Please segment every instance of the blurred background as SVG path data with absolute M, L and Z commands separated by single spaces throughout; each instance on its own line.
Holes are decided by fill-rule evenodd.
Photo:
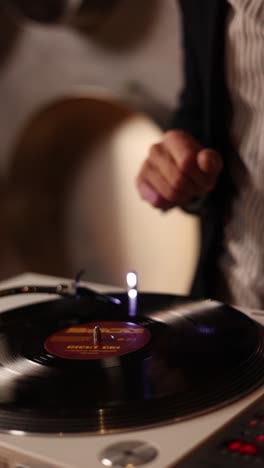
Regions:
M 182 85 L 181 19 L 175 0 L 58 0 L 50 2 L 46 0 L 1 0 L 0 6 L 0 204 L 2 221 L 0 244 L 0 279 L 27 271 L 71 277 L 81 268 L 86 268 L 86 280 L 123 286 L 126 270 L 137 270 L 139 275 L 139 284 L 142 289 L 184 293 L 188 292 L 199 251 L 199 223 L 197 219 L 178 210 L 165 214 L 158 213 L 140 200 L 135 190 L 134 179 L 150 145 L 161 137 L 170 115 L 177 103 Z

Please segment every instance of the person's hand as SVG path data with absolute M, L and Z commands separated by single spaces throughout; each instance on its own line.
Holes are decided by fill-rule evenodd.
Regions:
M 166 210 L 175 206 L 183 207 L 194 200 L 204 196 L 214 189 L 223 166 L 221 155 L 212 149 L 203 148 L 193 137 L 183 131 L 171 130 L 166 133 L 160 143 L 152 145 L 148 155 L 143 164 L 136 180 L 137 188 L 142 199 L 146 200 L 154 207 Z

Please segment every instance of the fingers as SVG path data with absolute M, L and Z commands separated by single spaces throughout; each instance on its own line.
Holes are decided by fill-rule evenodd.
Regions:
M 196 190 L 196 196 L 203 196 L 212 190 L 222 169 L 222 158 L 216 151 L 209 149 L 203 149 L 193 137 L 181 131 L 170 131 L 165 134 L 164 139 L 164 143 L 167 149 L 170 153 L 178 166 L 178 170 L 191 180 Z
M 206 187 L 208 191 L 212 190 L 216 183 L 219 176 L 223 169 L 223 163 L 222 158 L 219 153 L 213 150 L 209 149 L 204 149 L 198 153 L 197 158 L 197 163 L 198 167 L 204 176 L 206 180 Z
M 144 200 L 149 202 L 153 207 L 161 209 L 162 211 L 166 211 L 176 206 L 182 207 L 188 203 L 193 197 L 189 197 L 186 193 L 177 193 L 173 200 L 167 199 L 163 197 L 151 186 L 147 182 L 142 182 L 138 187 L 140 195 Z
M 196 140 L 186 133 L 179 131 L 170 131 L 165 134 L 161 143 L 153 145 L 150 150 L 149 154 L 142 167 L 137 179 L 137 184 L 138 190 L 142 198 L 150 203 L 154 206 L 163 209 L 168 209 L 173 206 L 183 206 L 195 198 L 203 196 L 213 189 L 216 183 L 222 168 L 222 158 L 216 151 L 202 148 Z
M 169 150 L 164 143 L 160 143 L 152 146 L 148 160 L 148 162 L 152 168 L 162 176 L 164 182 L 167 186 L 167 191 L 172 192 L 181 192 L 187 189 L 187 185 L 191 187 L 193 185 L 191 181 L 188 182 L 188 175 L 181 172 L 177 162 L 172 156 Z M 168 195 L 171 199 L 173 193 Z M 196 188 L 193 186 L 192 191 Z
M 192 186 L 192 183 L 187 181 L 185 176 L 178 170 L 177 163 L 163 144 L 157 144 L 152 146 L 148 157 L 143 166 L 143 173 L 147 180 L 152 186 L 155 189 L 166 199 L 173 200 L 173 198 L 175 193 L 181 193 L 183 190 L 186 191 Z M 195 190 L 193 186 L 191 191 Z
M 154 206 L 159 208 L 166 209 L 176 204 L 181 207 L 189 199 L 194 197 L 196 193 L 195 187 L 193 185 L 185 176 L 178 171 L 176 163 L 162 145 L 152 145 L 149 156 L 144 163 L 137 179 L 137 186 L 140 194 L 143 199 L 146 200 Z
M 142 198 L 148 201 L 154 206 L 159 207 L 160 203 L 162 203 L 162 198 L 154 188 L 150 184 L 150 183 L 145 182 L 141 182 L 139 185 L 139 187 Z

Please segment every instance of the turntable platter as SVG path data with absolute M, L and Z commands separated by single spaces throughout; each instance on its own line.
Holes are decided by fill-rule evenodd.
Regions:
M 70 298 L 34 304 L 2 313 L 0 319 L 0 431 L 22 431 L 36 433 L 109 433 L 159 425 L 185 419 L 210 411 L 240 398 L 264 382 L 264 343 L 262 327 L 237 310 L 213 301 L 196 301 L 181 296 L 139 293 L 137 315 L 132 317 L 129 313 L 128 296 L 124 293 L 114 294 L 120 301 L 120 305 L 101 302 L 95 297 Z

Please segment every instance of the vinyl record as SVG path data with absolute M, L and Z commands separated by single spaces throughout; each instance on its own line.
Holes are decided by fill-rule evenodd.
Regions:
M 230 403 L 256 388 L 264 382 L 264 366 L 263 329 L 255 322 L 237 310 L 214 301 L 193 299 L 179 296 L 141 293 L 136 299 L 129 299 L 125 293 L 115 294 L 120 304 L 101 300 L 96 297 L 69 298 L 34 304 L 2 313 L 0 319 L 0 430 L 39 433 L 107 433 L 159 425 L 192 417 Z

